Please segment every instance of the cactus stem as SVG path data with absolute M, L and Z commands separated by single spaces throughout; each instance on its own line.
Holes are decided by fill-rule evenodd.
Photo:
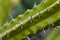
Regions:
M 47 10 L 49 13 L 50 10 L 47 6 Z
M 13 27 L 13 30 L 15 30 L 15 27 Z
M 14 28 L 13 26 L 13 30 L 16 30 L 16 26 L 17 27 L 21 24 L 16 24 Z
M 36 34 L 36 32 L 32 32 L 31 30 L 27 30 L 32 34 Z

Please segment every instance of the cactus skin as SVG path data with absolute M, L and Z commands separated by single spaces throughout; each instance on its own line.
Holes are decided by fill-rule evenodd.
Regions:
M 31 15 L 33 15 L 39 12 L 38 11 L 42 10 L 56 1 L 52 1 L 53 0 L 47 1 L 44 3 L 44 5 L 42 5 L 43 3 L 40 4 L 41 6 L 38 5 L 37 7 L 32 9 L 31 11 L 28 11 L 23 14 L 24 14 L 16 18 L 15 20 L 12 21 L 7 25 L 7 29 L 10 29 L 12 27 L 21 22 L 20 21 L 23 21 L 26 20 L 28 17 L 30 17 Z M 48 2 L 49 3 L 50 1 L 52 1 L 52 3 L 47 5 L 47 6 L 45 6 L 46 2 Z M 40 7 L 42 7 L 41 9 Z M 35 12 L 34 10 L 36 10 Z M 45 7 L 42 6 L 45 6 Z M 31 13 L 31 12 L 33 12 Z M 26 15 L 26 14 L 28 14 Z M 33 11 L 34 11 L 34 12 Z M 33 14 L 32 14 L 33 13 Z M 15 22 L 14 22 L 15 21 Z
M 51 4 L 55 2 L 51 0 L 50 1 L 46 1 L 44 4 L 44 5 L 42 5 L 43 3 L 40 4 L 42 6 L 40 6 L 39 5 L 36 8 L 33 8 L 31 11 L 27 11 L 23 15 L 21 15 L 14 20 L 15 22 L 12 21 L 8 24 L 8 28 L 9 26 L 12 27 L 21 22 L 20 21 L 23 21 L 32 15 L 33 15 L 39 12 L 38 11 L 40 11 L 48 7 L 47 6 L 51 5 Z M 46 5 L 46 2 L 48 2 L 49 3 L 51 1 L 53 2 L 51 4 L 49 4 L 47 6 L 45 6 Z M 44 8 L 43 6 L 45 6 Z M 35 12 L 34 10 L 36 10 Z M 42 8 L 39 8 L 42 7 Z M 33 11 L 34 11 L 34 12 Z M 13 22 L 13 23 L 12 22 Z
M 18 20 L 20 18 L 18 17 L 18 19 L 13 20 L 13 22 L 11 22 L 11 24 L 8 24 L 8 26 L 10 30 L 8 30 L 9 35 L 10 34 L 10 37 L 14 35 L 14 32 L 16 32 L 17 31 L 17 33 L 19 33 L 18 35 L 15 35 L 14 37 L 11 38 L 11 39 L 8 39 L 6 34 L 5 34 L 4 30 L 1 31 L 3 34 L 2 34 L 3 40 L 7 39 L 6 40 L 15 40 L 15 37 L 19 40 L 22 39 L 24 37 L 32 33 L 34 33 L 37 32 L 41 26 L 41 28 L 45 28 L 46 26 L 49 25 L 50 22 L 56 22 L 60 18 L 58 16 L 60 16 L 60 12 L 59 12 L 60 10 L 59 10 L 60 7 L 59 7 L 59 5 L 56 5 L 56 3 L 55 3 L 53 5 L 49 7 L 51 10 L 52 11 L 52 13 L 56 13 L 47 17 L 49 17 L 41 21 L 41 22 L 36 23 L 36 25 L 33 24 L 32 26 L 31 26 L 28 29 L 26 29 L 28 27 L 24 28 L 25 30 L 22 31 L 21 33 L 18 32 L 20 31 L 20 28 L 19 28 L 21 26 L 17 25 L 17 26 L 15 26 L 15 23 L 14 22 L 16 22 L 16 25 L 20 20 L 23 20 L 24 21 L 25 19 L 24 20 L 22 19 L 22 17 L 24 18 L 24 17 L 27 18 L 28 16 L 31 16 L 31 15 L 29 15 L 25 17 L 25 15 L 24 14 L 20 17 L 21 19 L 20 20 Z M 43 14 L 45 15 L 44 13 L 47 13 L 48 10 L 47 10 L 46 9 L 42 11 L 42 14 L 41 15 Z M 23 24 L 26 25 L 27 27 L 26 22 L 28 24 L 29 19 L 26 20 Z M 12 28 L 13 24 L 14 24 L 14 26 L 15 26 L 13 30 L 12 29 L 10 29 L 10 25 L 11 25 Z M 37 17 L 38 15 L 36 15 L 34 14 L 33 18 L 31 18 L 35 20 L 34 18 Z M 53 11 L 54 8 L 57 6 L 58 8 L 57 11 L 55 10 Z M 36 9 L 36 10 L 34 10 L 35 8 L 32 9 L 33 10 L 33 12 L 36 11 L 37 14 L 37 11 L 40 11 Z M 29 11 L 28 13 L 30 12 L 31 13 L 32 11 Z M 18 20 L 18 22 L 15 21 Z M 19 38 L 16 37 L 19 36 Z M 42 26 L 41 24 L 43 24 Z M 52 19 L 50 20 L 50 19 Z M 14 23 L 12 24 L 12 23 Z M 39 25 L 40 24 L 40 26 Z M 36 27 L 36 26 L 38 26 Z M 16 29 L 15 28 L 16 27 Z M 33 29 L 33 28 L 35 28 Z M 13 31 L 15 31 L 13 32 Z M 21 38 L 19 39 L 19 38 Z M 51 7 L 51 8 L 50 8 Z M 52 8 L 52 9 L 51 8 Z M 56 12 L 55 11 L 56 11 Z M 45 24 L 46 23 L 46 24 Z M 12 24 L 12 25 L 11 24 Z M 31 29 L 32 29 L 32 30 Z M 6 30 L 5 30 L 6 31 Z M 3 32 L 2 31 L 3 31 Z
M 26 31 L 28 32 L 28 34 L 27 35 L 29 34 L 29 30 L 32 31 L 33 33 L 37 31 L 39 27 L 39 25 L 38 26 L 37 29 L 35 28 L 36 27 L 36 25 L 32 26 L 31 28 L 29 28 L 29 30 L 27 30 L 24 32 L 23 30 L 22 33 L 25 33 Z M 50 20 L 52 18 L 52 20 L 50 22 L 48 21 L 49 23 L 48 24 L 52 21 L 52 22 L 55 22 L 56 20 L 58 20 L 58 17 L 57 16 L 60 16 L 60 14 L 58 13 L 55 14 L 55 16 L 53 15 L 53 18 L 52 18 L 52 15 L 51 18 L 49 17 Z M 43 21 L 42 22 L 38 23 L 37 24 L 43 23 L 44 24 L 43 26 L 45 27 L 47 24 L 44 24 L 45 23 L 45 21 L 47 21 L 48 18 L 46 20 Z M 52 8 L 57 6 L 56 3 L 54 3 L 55 5 Z M 46 11 L 45 12 L 42 12 L 42 14 L 45 13 Z M 54 19 L 54 17 L 56 17 L 56 20 Z M 40 26 L 42 26 L 41 24 Z M 30 29 L 32 29 L 32 30 L 30 30 Z M 26 36 L 26 34 L 25 35 Z M 51 6 L 50 6 L 51 7 Z M 34 29 L 33 29 L 34 28 Z M 20 34 L 21 35 L 21 34 Z M 23 36 L 22 36 L 23 37 Z M 20 38 L 21 38 L 21 37 Z
M 41 29 L 47 26 L 47 25 L 49 25 L 50 22 L 54 22 L 57 21 L 57 18 L 59 18 L 57 16 L 60 15 L 60 13 L 59 12 L 55 14 L 55 16 L 53 15 L 45 20 L 43 20 L 42 22 L 38 23 L 31 27 L 23 31 L 10 39 L 13 39 L 14 40 L 14 38 L 17 38 L 18 39 L 19 36 L 21 40 L 24 37 L 32 33 L 33 34 L 38 31 L 37 30 Z M 49 21 L 49 19 L 52 19 L 51 21 Z M 55 19 L 54 17 L 56 17 Z M 49 22 L 47 22 L 48 20 Z M 43 23 L 44 25 L 42 25 Z M 59 14 L 57 15 L 57 14 Z M 52 17 L 53 17 L 53 18 Z
M 27 36 L 32 40 L 42 40 L 46 39 L 46 37 L 50 36 L 47 34 L 51 33 L 49 32 L 55 28 L 55 27 L 60 25 L 60 20 L 59 20 L 54 23 L 52 24 L 54 24 L 53 27 L 50 23 L 48 26 L 48 27 L 42 29 L 42 30 L 39 30 L 35 33 L 37 34 Z M 27 40 L 27 38 L 22 39 L 25 40 Z M 44 32 L 45 31 L 45 34 Z M 43 30 L 43 29 L 44 29 L 44 30 Z

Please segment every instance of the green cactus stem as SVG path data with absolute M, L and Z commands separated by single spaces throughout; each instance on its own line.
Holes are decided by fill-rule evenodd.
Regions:
M 38 23 L 33 26 L 32 26 L 29 28 L 16 35 L 9 40 L 14 40 L 16 37 L 18 40 L 23 38 L 29 35 L 29 34 L 33 34 L 37 32 L 39 30 L 46 27 L 48 25 L 52 22 L 54 23 L 55 22 L 60 18 L 58 16 L 60 15 L 60 11 L 58 11 L 58 12 L 44 20 Z M 43 25 L 42 26 L 42 24 L 43 24 Z M 18 39 L 18 37 L 19 37 L 19 38 Z
M 60 16 L 59 11 L 57 12 L 53 15 L 47 18 L 47 19 L 42 21 L 43 22 L 37 23 L 36 25 L 33 26 L 31 26 L 31 28 L 29 28 L 28 30 L 26 29 L 26 31 L 22 31 L 20 34 L 25 33 L 26 32 L 26 34 L 23 35 L 24 36 L 28 35 L 31 30 L 33 33 L 36 32 L 39 29 L 39 27 L 42 27 L 43 28 L 46 27 L 48 24 L 52 22 L 56 22 L 59 18 L 58 16 Z M 43 26 L 42 24 L 44 24 Z M 56 1 L 55 4 L 56 4 Z M 51 20 L 50 19 L 51 19 Z M 28 33 L 28 34 L 27 34 Z
M 60 6 L 59 3 L 60 1 L 57 2 L 57 1 L 56 2 L 51 0 L 48 1 L 48 0 L 45 1 L 44 4 L 48 3 L 45 7 L 42 7 L 43 6 L 42 3 L 36 7 L 31 10 L 30 10 L 24 13 L 26 13 L 16 18 L 15 20 L 11 21 L 9 24 L 7 24 L 3 31 L 3 29 L 0 31 L 0 34 L 1 35 L 3 40 L 15 40 L 15 37 L 19 40 L 27 36 L 27 35 L 36 33 L 39 29 L 45 28 L 46 26 L 49 25 L 51 22 L 55 23 L 56 21 L 59 20 L 59 16 L 60 16 L 60 10 L 59 9 L 60 9 L 59 5 Z M 52 1 L 52 3 L 49 3 L 50 2 Z M 38 11 L 41 11 L 38 13 Z M 23 21 L 20 23 L 20 21 Z M 17 38 L 17 36 L 20 38 Z M 36 14 L 37 12 L 38 14 Z M 14 36 L 13 38 L 12 36 Z M 9 39 L 10 37 L 11 39 Z M 45 2 L 47 2 L 45 3 Z M 53 4 L 51 5 L 51 4 Z M 42 8 L 40 9 L 40 8 Z M 45 9 L 43 10 L 43 9 Z M 55 9 L 57 9 L 55 10 Z M 31 17 L 29 18 L 29 17 Z M 42 25 L 42 24 L 44 24 Z M 6 32 L 6 31 L 8 31 Z M 18 33 L 20 33 L 18 34 Z M 55 2 L 55 3 L 54 3 Z M 40 6 L 41 5 L 41 6 Z M 17 34 L 17 35 L 16 35 Z M 12 38 L 11 37 L 12 37 Z

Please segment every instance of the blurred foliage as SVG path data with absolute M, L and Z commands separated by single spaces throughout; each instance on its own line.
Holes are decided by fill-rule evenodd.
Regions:
M 6 21 L 8 17 L 10 11 L 11 5 L 11 4 L 10 0 L 0 0 L 0 26 L 2 26 Z
M 41 1 L 42 0 L 40 0 L 22 0 L 23 5 L 27 8 L 29 9 L 33 8 L 35 1 L 37 6 Z
M 12 18 L 16 18 L 18 15 L 22 14 L 28 9 L 34 8 L 33 7 L 35 3 L 35 0 L 20 0 L 18 4 L 19 5 L 15 5 L 12 7 L 11 14 Z M 42 0 L 36 0 L 36 5 L 38 5 L 41 1 Z M 8 20 L 11 20 L 11 16 L 10 19 Z M 16 4 L 17 4 L 17 3 L 16 2 Z

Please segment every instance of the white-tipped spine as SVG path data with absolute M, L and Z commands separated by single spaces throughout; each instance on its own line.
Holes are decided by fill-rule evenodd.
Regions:
M 43 27 L 43 33 L 46 34 L 46 32 Z
M 32 16 L 30 16 L 30 23 L 32 23 Z
M 23 28 L 23 22 L 20 21 L 20 27 L 22 31 Z
M 39 10 L 38 15 L 39 19 L 41 17 L 40 12 Z

